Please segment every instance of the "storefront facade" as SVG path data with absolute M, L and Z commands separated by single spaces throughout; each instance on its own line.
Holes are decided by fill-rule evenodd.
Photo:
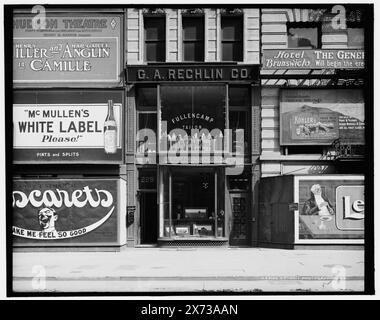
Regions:
M 14 13 L 13 76 L 13 247 L 93 247 L 101 250 L 149 246 L 224 246 L 259 247 L 274 246 L 290 248 L 305 245 L 361 245 L 364 241 L 365 118 L 368 92 L 364 75 L 364 22 L 367 12 L 341 6 L 317 9 L 203 7 L 195 8 L 146 8 L 142 7 L 47 10 L 43 27 L 35 27 L 35 14 L 20 10 Z M 345 27 L 336 27 L 337 13 L 347 18 Z M 322 215 L 321 202 L 327 203 L 327 213 Z
M 131 227 L 129 238 L 136 245 L 158 244 L 163 245 L 235 245 L 250 246 L 252 240 L 251 229 L 252 214 L 251 209 L 255 202 L 253 188 L 258 180 L 260 172 L 258 163 L 260 130 L 252 125 L 251 119 L 259 123 L 259 9 L 218 9 L 210 8 L 172 9 L 127 9 L 127 64 L 126 69 L 128 126 L 135 134 L 127 144 L 127 168 L 132 194 L 128 194 L 128 203 L 137 208 L 134 223 Z
M 14 247 L 57 247 L 82 248 L 96 247 L 102 250 L 117 248 L 126 245 L 126 182 L 123 174 L 124 152 L 124 112 L 125 98 L 123 82 L 124 10 L 95 10 L 89 9 L 71 10 L 41 9 L 32 14 L 30 10 L 17 10 L 13 17 L 13 136 L 13 241 Z
M 304 244 L 364 244 L 364 175 L 366 169 L 364 165 L 365 147 L 365 112 L 364 49 L 364 22 L 366 12 L 353 7 L 337 6 L 326 8 L 295 9 L 263 8 L 261 17 L 262 63 L 261 74 L 262 140 L 260 160 L 262 172 L 260 187 L 260 204 L 257 246 L 268 246 L 293 247 Z M 350 198 L 350 193 L 354 188 L 361 194 L 355 196 L 363 207 L 355 207 L 355 218 L 349 216 L 353 203 L 342 206 L 342 192 L 347 192 L 344 196 Z M 316 205 L 316 198 L 324 199 L 328 206 Z M 268 188 L 277 191 L 270 195 L 265 192 Z M 311 201 L 315 210 L 306 210 Z M 326 215 L 321 214 L 324 208 L 330 208 Z M 282 185 L 287 191 L 281 190 Z M 309 180 L 313 183 L 302 182 Z

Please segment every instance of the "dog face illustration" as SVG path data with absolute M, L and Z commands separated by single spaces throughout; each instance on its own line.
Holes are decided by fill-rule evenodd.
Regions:
M 58 218 L 58 216 L 53 208 L 44 208 L 39 211 L 38 216 L 38 220 L 41 227 L 44 231 L 55 231 L 55 222 Z

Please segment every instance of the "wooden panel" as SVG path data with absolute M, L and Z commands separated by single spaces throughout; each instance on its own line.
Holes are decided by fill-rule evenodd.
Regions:
M 260 38 L 260 34 L 258 29 L 247 29 L 246 31 L 247 35 L 247 39 L 248 41 L 251 40 L 259 40 Z
M 251 111 L 252 117 L 251 121 L 252 123 L 252 147 L 251 145 L 252 154 L 260 154 L 261 148 L 260 144 L 261 140 L 261 128 L 260 121 L 261 123 L 260 115 L 261 111 L 259 106 L 252 106 L 252 113 Z
M 260 49 L 260 44 L 259 23 L 260 25 L 259 10 L 257 9 L 244 9 L 244 51 L 245 49 L 244 56 L 244 62 L 252 64 L 260 64 L 260 57 L 259 53 Z
M 266 138 L 277 139 L 279 138 L 279 130 L 271 129 L 273 130 L 262 130 L 262 138 Z
M 246 24 L 246 29 L 256 30 L 259 29 L 260 24 L 260 20 L 257 18 L 247 17 Z
M 281 164 L 279 163 L 267 162 L 263 162 L 261 165 L 262 172 L 268 173 L 279 172 L 281 171 Z
M 278 139 L 262 139 L 262 148 L 265 149 L 278 149 L 279 147 L 279 143 Z
M 348 39 L 348 37 L 346 33 L 335 33 L 333 34 L 326 34 L 322 35 L 322 43 L 331 43 L 329 44 L 338 43 L 347 43 Z
M 262 128 L 278 128 L 279 126 L 279 121 L 276 119 L 264 119 L 266 118 L 262 119 Z
M 125 128 L 126 134 L 126 147 L 125 149 L 127 154 L 134 154 L 135 150 L 135 127 L 136 119 L 135 96 L 135 91 L 133 87 L 129 87 L 127 90 L 126 107 L 126 130 Z
M 252 17 L 259 18 L 260 14 L 260 10 L 258 9 L 249 9 L 245 8 L 244 11 L 244 12 L 247 16 Z
M 179 48 L 178 44 L 179 38 L 179 32 L 178 27 L 179 29 L 178 16 L 178 10 L 171 9 L 167 9 L 166 11 L 167 15 L 167 48 L 168 52 L 167 53 L 167 57 L 168 61 L 173 62 L 177 62 L 178 60 L 178 52 Z
M 273 23 L 286 22 L 288 21 L 287 14 L 285 13 L 271 13 L 269 14 L 263 13 L 262 18 L 262 22 L 265 23 Z
M 269 109 L 271 108 L 266 108 L 268 109 L 263 109 L 261 114 L 262 118 L 277 118 L 279 117 L 279 113 L 278 108 L 274 109 L 276 108 Z
M 287 33 L 287 28 L 285 23 L 281 24 L 263 24 L 262 27 L 262 33 L 266 34 L 267 33 Z
M 269 43 L 273 44 L 277 43 L 281 44 L 286 43 L 287 45 L 287 34 L 265 34 L 262 36 L 262 40 L 263 44 Z

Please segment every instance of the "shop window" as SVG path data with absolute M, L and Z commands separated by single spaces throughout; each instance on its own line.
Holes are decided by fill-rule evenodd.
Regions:
M 288 44 L 288 48 L 295 48 L 310 49 L 321 48 L 321 25 L 318 23 L 312 23 L 307 22 L 303 23 L 287 23 Z
M 183 34 L 183 61 L 204 61 L 204 16 L 196 17 L 191 17 L 183 16 L 182 20 Z
M 166 52 L 165 47 L 165 17 L 145 17 L 144 20 L 145 42 L 145 60 L 149 62 L 161 62 L 165 61 L 165 56 Z
M 167 150 L 170 150 L 172 146 L 179 146 L 181 150 L 196 153 L 207 150 L 211 154 L 217 151 L 222 151 L 223 146 L 219 137 L 214 137 L 213 141 L 210 134 L 215 134 L 215 129 L 219 131 L 222 136 L 225 125 L 225 85 L 206 85 L 200 86 L 194 85 L 190 86 L 170 85 L 162 85 L 160 89 L 161 101 L 161 139 L 167 139 Z M 162 121 L 165 121 L 166 128 Z M 162 140 L 164 144 L 166 140 Z
M 228 189 L 231 191 L 248 191 L 250 188 L 251 173 L 249 169 L 245 168 L 243 173 L 239 175 L 234 175 L 228 176 L 227 183 L 228 181 Z
M 153 131 L 156 136 L 157 132 L 157 87 L 140 87 L 136 89 L 136 99 L 137 103 L 136 107 L 137 111 L 137 130 L 149 129 Z M 149 136 L 143 135 L 139 135 L 136 143 L 137 153 L 141 154 L 154 153 L 156 152 L 156 139 L 152 139 L 155 137 L 150 137 L 152 140 L 148 141 Z
M 137 109 L 139 110 L 146 109 L 156 110 L 157 108 L 157 88 L 158 87 L 154 86 L 147 87 L 137 87 L 136 92 Z
M 172 169 L 166 168 L 162 168 L 161 173 L 162 178 L 160 191 L 162 200 L 161 207 L 163 211 L 163 225 L 164 229 L 162 233 L 164 237 L 168 237 L 180 239 L 208 238 L 225 237 L 225 211 L 224 206 L 225 202 L 224 171 L 220 169 L 202 168 L 178 168 Z
M 243 16 L 222 16 L 221 20 L 222 38 L 222 44 L 221 42 L 222 50 L 222 61 L 243 61 Z
M 232 152 L 236 153 L 238 144 L 236 130 L 238 129 L 242 129 L 244 133 L 244 153 L 249 154 L 250 129 L 250 87 L 244 86 L 229 86 L 229 127 L 232 131 Z

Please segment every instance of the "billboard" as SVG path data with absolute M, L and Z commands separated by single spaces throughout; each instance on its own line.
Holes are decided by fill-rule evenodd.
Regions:
M 38 91 L 17 91 L 14 96 L 13 115 L 13 128 L 14 162 L 43 162 L 56 163 L 60 162 L 77 163 L 120 163 L 123 158 L 123 93 L 112 91 L 56 91 L 52 92 Z M 114 126 L 112 126 L 112 137 L 106 120 L 109 116 L 114 118 Z
M 13 79 L 15 85 L 60 85 L 68 86 L 83 85 L 116 84 L 120 82 L 121 65 L 120 44 L 122 19 L 120 15 L 112 14 L 97 15 L 93 14 L 81 14 L 73 12 L 69 14 L 46 13 L 45 24 L 44 28 L 37 28 L 33 24 L 34 15 L 15 15 L 13 21 Z
M 274 50 L 270 49 L 271 50 L 263 50 L 262 68 L 267 70 L 274 69 L 272 70 L 283 69 L 364 69 L 364 50 L 358 49 L 343 49 L 339 50 L 321 49 L 316 50 L 312 49 L 278 49 Z
M 13 224 L 12 229 L 14 245 L 39 245 L 43 246 L 54 245 L 86 245 L 119 244 L 119 211 L 121 207 L 119 203 L 119 179 L 103 179 L 15 179 L 13 183 L 12 203 L 13 209 Z
M 296 240 L 313 242 L 317 242 L 323 239 L 325 241 L 337 239 L 364 239 L 365 198 L 364 197 L 364 177 L 360 176 L 353 177 L 333 176 L 311 176 L 296 178 L 298 182 L 295 187 L 296 189 L 296 201 L 300 205 L 296 219 L 297 226 L 296 231 Z
M 335 140 L 339 138 L 351 144 L 355 144 L 364 145 L 365 139 L 364 100 L 362 90 L 358 89 L 336 89 L 332 90 L 324 89 L 285 89 L 281 91 L 280 104 L 280 145 L 329 145 Z

